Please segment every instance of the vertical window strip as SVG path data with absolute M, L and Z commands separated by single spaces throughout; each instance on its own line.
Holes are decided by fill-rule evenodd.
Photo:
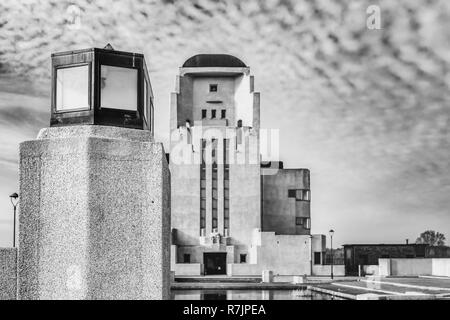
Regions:
M 201 230 L 206 228 L 206 170 L 205 157 L 206 141 L 205 139 L 201 139 L 201 154 L 200 177 L 200 235 L 203 235 L 202 234 Z
M 217 203 L 218 199 L 217 194 L 218 181 L 217 154 L 217 146 L 218 140 L 216 139 L 212 139 L 212 194 L 212 231 L 214 231 L 214 229 L 218 228 L 218 212 Z
M 224 213 L 224 235 L 226 235 L 227 233 L 225 230 L 228 230 L 228 231 L 228 235 L 229 235 L 229 228 L 230 226 L 229 221 L 230 217 L 229 212 L 230 208 L 229 207 L 229 176 L 230 172 L 229 163 L 229 158 L 230 140 L 228 139 L 224 139 L 223 142 L 223 154 L 224 160 L 223 158 L 224 167 L 223 165 L 224 170 L 223 174 L 224 178 L 223 183 L 224 183 L 223 188 L 224 186 L 224 209 L 223 207 Z

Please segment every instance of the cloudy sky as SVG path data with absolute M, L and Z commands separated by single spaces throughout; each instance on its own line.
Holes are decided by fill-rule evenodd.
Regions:
M 11 246 L 12 230 L 12 209 L 7 196 L 18 189 L 18 145 L 20 141 L 35 138 L 39 129 L 49 124 L 50 54 L 57 51 L 105 46 L 108 42 L 119 50 L 145 53 L 156 99 L 156 137 L 161 141 L 168 142 L 169 96 L 174 87 L 178 67 L 190 56 L 200 53 L 225 53 L 236 55 L 249 65 L 255 77 L 256 89 L 261 92 L 262 127 L 280 129 L 281 155 L 286 167 L 310 167 L 312 176 L 312 232 L 325 234 L 332 227 L 338 244 L 357 242 L 404 242 L 407 237 L 413 241 L 422 230 L 434 229 L 450 235 L 450 1 L 446 0 L 354 0 L 182 1 L 125 1 L 93 0 L 76 1 L 0 0 L 0 246 Z M 369 30 L 366 26 L 366 9 L 371 4 L 380 5 L 382 30 Z M 80 9 L 81 24 L 74 27 L 70 6 L 74 2 Z

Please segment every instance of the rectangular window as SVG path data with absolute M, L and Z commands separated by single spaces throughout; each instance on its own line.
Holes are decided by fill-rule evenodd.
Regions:
M 201 229 L 205 229 L 206 227 L 206 222 L 205 218 L 202 217 L 200 220 L 200 227 Z M 206 215 L 206 210 L 202 210 L 202 215 L 203 213 L 205 217 Z
M 222 109 L 221 112 L 221 118 L 224 119 L 226 118 L 226 110 Z
M 224 229 L 228 229 L 229 231 L 229 218 L 225 213 L 226 211 L 228 215 L 228 210 L 227 210 L 225 211 L 224 212 Z
M 314 252 L 314 264 L 316 265 L 320 265 L 321 263 L 321 252 Z
M 217 92 L 218 90 L 218 85 L 216 84 L 210 84 L 209 87 L 209 91 L 212 92 Z
M 289 189 L 288 192 L 288 197 L 291 198 L 296 198 L 297 196 L 297 190 L 293 189 Z
M 306 189 L 289 189 L 288 192 L 288 198 L 294 198 L 298 201 L 310 201 L 310 190 Z
M 137 111 L 137 93 L 138 69 L 111 66 L 105 65 L 101 65 L 101 79 L 100 90 L 101 108 L 117 109 L 133 111 Z
M 229 170 L 229 159 L 230 143 L 230 139 L 224 139 L 223 144 L 223 148 L 224 148 L 223 152 L 224 160 L 225 169 Z
M 296 225 L 299 226 L 303 226 L 303 228 L 308 229 L 310 229 L 310 220 L 309 218 L 297 217 L 296 218 Z
M 310 223 L 310 219 L 309 218 L 305 218 L 304 223 L 304 228 L 306 229 L 310 229 L 311 227 Z
M 184 263 L 190 263 L 190 254 L 184 254 Z
M 310 201 L 310 190 L 302 190 L 302 200 L 305 201 Z
M 211 119 L 215 119 L 216 117 L 216 110 L 214 109 L 212 110 L 211 111 Z
M 77 109 L 89 109 L 89 66 L 87 65 L 65 68 L 60 68 L 56 69 L 56 111 L 63 111 Z
M 202 109 L 201 113 L 202 111 L 202 119 L 205 119 L 207 116 L 207 110 L 206 109 Z
M 147 89 L 148 85 L 147 80 L 144 76 L 144 115 L 144 119 L 147 124 L 147 125 L 150 129 L 150 110 L 148 93 Z
M 246 263 L 247 254 L 246 256 L 246 254 L 240 254 L 240 263 Z
M 201 169 L 200 176 L 201 174 L 201 179 L 204 180 L 206 179 L 206 169 L 207 168 L 203 167 Z
M 218 225 L 217 220 L 217 218 L 213 218 L 212 221 L 212 227 L 213 229 L 217 229 Z

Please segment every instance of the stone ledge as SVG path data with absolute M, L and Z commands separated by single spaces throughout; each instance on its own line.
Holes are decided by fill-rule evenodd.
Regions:
M 50 127 L 41 129 L 38 135 L 37 139 L 41 140 L 48 139 L 70 138 L 77 137 L 102 138 L 134 141 L 141 142 L 153 142 L 154 140 L 151 132 L 146 130 L 142 130 L 118 127 L 111 126 L 89 125 L 76 126 Z

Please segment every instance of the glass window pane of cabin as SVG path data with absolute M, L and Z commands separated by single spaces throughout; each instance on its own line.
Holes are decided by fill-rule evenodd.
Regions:
M 101 89 L 101 108 L 116 109 L 132 111 L 137 111 L 137 79 L 138 73 L 137 69 L 126 68 L 103 65 L 101 67 L 101 81 L 100 85 Z
M 146 78 L 144 76 L 144 110 L 143 114 L 145 118 L 145 122 L 146 122 L 149 128 L 150 125 L 150 112 L 149 101 L 148 97 L 147 86 L 148 86 Z
M 65 68 L 60 68 L 56 70 L 56 111 L 62 111 L 76 109 L 89 109 L 89 65 L 84 65 L 80 66 Z

